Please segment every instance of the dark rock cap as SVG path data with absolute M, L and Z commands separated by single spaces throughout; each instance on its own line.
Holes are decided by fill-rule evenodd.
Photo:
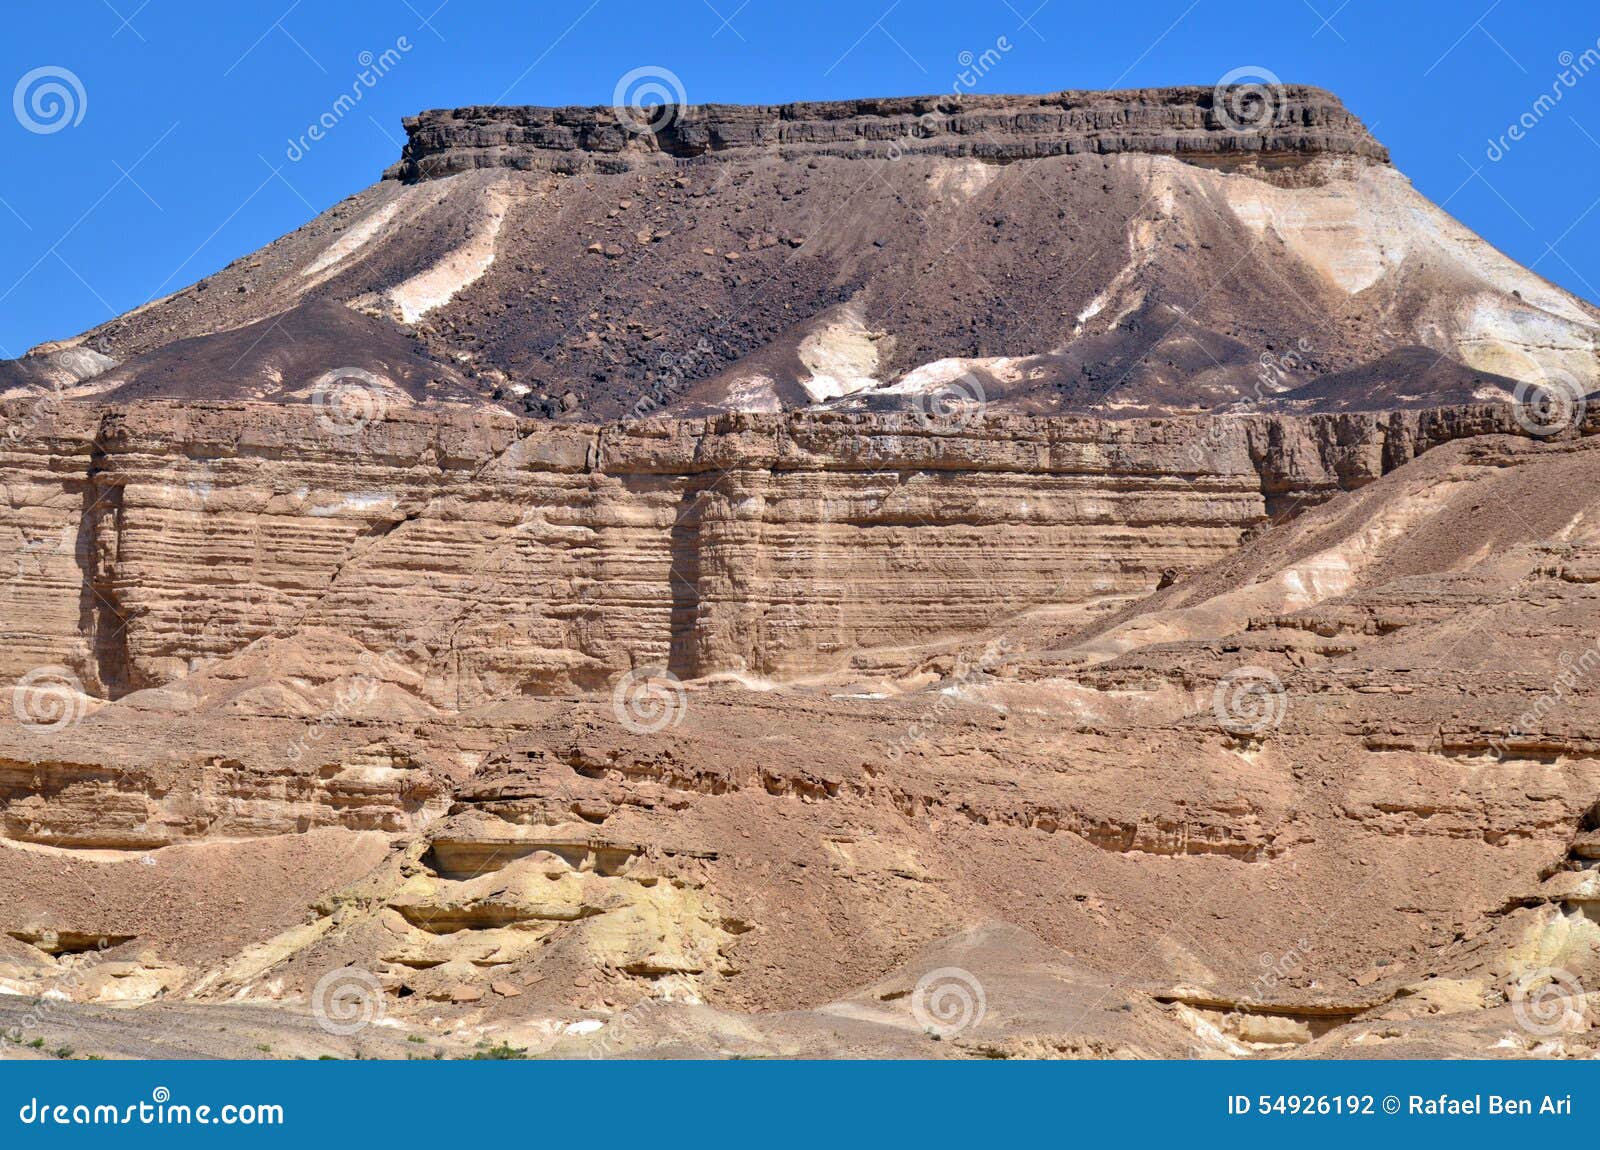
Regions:
M 1386 164 L 1388 152 L 1331 92 L 1298 84 L 1260 87 L 1183 87 L 1101 91 L 1066 91 L 1043 95 L 948 95 L 762 105 L 661 105 L 649 108 L 482 106 L 427 111 L 403 121 L 409 137 L 400 160 L 385 177 L 419 181 L 483 167 L 558 172 L 620 172 L 676 160 L 828 155 L 859 159 L 916 155 L 974 158 L 996 163 L 1058 155 L 1134 152 L 1171 155 L 1199 162 L 1344 154 Z

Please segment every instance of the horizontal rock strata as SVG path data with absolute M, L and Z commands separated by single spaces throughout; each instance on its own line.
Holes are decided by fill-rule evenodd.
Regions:
M 994 625 L 1038 606 L 1095 608 L 1150 593 L 1164 577 L 1217 560 L 1263 522 L 1364 484 L 1441 441 L 1516 429 L 1511 408 L 1486 406 L 1429 412 L 1101 422 L 1085 418 L 997 418 L 942 436 L 905 417 L 802 413 L 609 426 L 556 426 L 464 411 L 400 412 L 349 435 L 328 430 L 309 406 L 150 403 L 105 410 L 70 405 L 0 453 L 8 478 L 0 535 L 15 562 L 0 590 L 0 612 L 8 638 L 0 668 L 9 683 L 41 667 L 60 668 L 101 698 L 164 685 L 256 641 L 320 635 L 416 672 L 408 688 L 445 710 L 501 696 L 600 686 L 633 667 L 662 666 L 685 678 L 727 671 L 776 676 L 873 664 L 873 649 L 899 650 Z
M 1229 89 L 1222 109 L 1213 88 L 1187 87 L 1100 92 L 1069 91 L 1039 96 L 980 95 L 912 97 L 771 105 L 689 105 L 659 109 L 654 130 L 642 130 L 629 119 L 645 113 L 604 107 L 472 107 L 428 111 L 404 121 L 409 137 L 401 160 L 386 176 L 415 181 L 484 167 L 565 172 L 629 170 L 643 165 L 697 157 L 750 158 L 756 155 L 881 157 L 912 154 L 975 158 L 998 163 L 1064 154 L 1161 153 L 1190 158 L 1271 156 L 1352 155 L 1386 163 L 1387 152 L 1331 93 L 1305 86 L 1286 85 L 1262 90 L 1260 102 L 1231 109 L 1243 90 Z
M 321 825 L 396 833 L 414 829 L 442 811 L 447 801 L 440 781 L 415 764 L 374 761 L 357 753 L 347 763 L 318 769 L 232 760 L 213 755 L 203 763 L 175 760 L 151 766 L 128 767 L 105 762 L 20 761 L 0 755 L 0 838 L 80 849 L 148 850 L 195 837 L 242 838 L 303 832 Z

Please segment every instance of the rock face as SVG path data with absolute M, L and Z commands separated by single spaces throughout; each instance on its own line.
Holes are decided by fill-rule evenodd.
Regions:
M 324 826 L 395 833 L 421 828 L 448 805 L 447 788 L 418 764 L 380 754 L 355 755 L 337 771 L 323 773 L 292 763 L 259 765 L 216 755 L 202 761 L 173 758 L 141 768 L 108 765 L 102 748 L 85 748 L 84 761 L 37 763 L 0 759 L 0 831 L 7 840 L 79 849 L 141 851 L 206 837 L 247 837 L 297 833 Z
M 1075 154 L 1154 153 L 1199 160 L 1347 155 L 1387 162 L 1387 152 L 1330 92 L 1302 86 L 1283 86 L 1261 96 L 1253 114 L 1228 107 L 1227 92 L 1197 87 L 1116 91 L 1069 91 L 1040 96 L 936 96 L 752 106 L 686 105 L 621 115 L 611 107 L 474 107 L 429 111 L 404 121 L 408 139 L 401 161 L 386 174 L 401 180 L 431 179 L 485 167 L 563 172 L 625 172 L 641 165 L 689 158 L 750 159 L 766 155 L 794 159 L 820 155 L 877 159 L 908 154 L 1002 162 Z
M 1591 844 L 1600 796 L 1600 731 L 1593 728 L 1597 437 L 1529 440 L 1503 406 L 1394 414 L 1191 420 L 1000 419 L 941 436 L 899 417 L 804 414 L 582 427 L 415 411 L 333 432 L 308 407 L 153 403 L 102 410 L 67 404 L 28 454 L 6 457 L 12 540 L 73 537 L 66 556 L 31 551 L 8 613 L 13 705 L 0 713 L 0 900 L 15 953 L 0 950 L 0 985 L 94 1002 L 318 1000 L 318 985 L 348 970 L 405 1026 L 444 1016 L 556 1054 L 699 1052 L 992 1055 L 1331 1052 L 1398 1054 L 1586 1050 L 1582 999 L 1555 1047 L 1504 1042 L 1521 984 L 1545 969 L 1600 974 Z M 956 966 L 980 982 L 994 1019 L 937 1050 L 918 1044 L 906 996 L 924 972 Z M 118 1024 L 132 1050 L 159 1013 Z M 85 689 L 21 670 L 31 658 Z
M 0 608 L 8 636 L 0 673 L 16 679 L 39 665 L 63 665 L 103 698 L 158 687 L 256 643 L 313 632 L 342 636 L 371 652 L 415 651 L 427 702 L 452 709 L 530 690 L 603 686 L 634 667 L 660 666 L 685 679 L 723 672 L 784 676 L 905 662 L 918 647 L 1044 606 L 1092 615 L 1151 592 L 1162 579 L 1215 563 L 1270 520 L 1367 483 L 1441 441 L 1518 428 L 1507 406 L 1396 413 L 1112 423 L 1090 419 L 998 418 L 944 433 L 911 417 L 798 414 L 591 427 L 558 426 L 485 415 L 398 414 L 345 435 L 310 406 L 153 404 L 103 410 L 71 405 L 4 456 L 11 502 L 0 510 L 0 535 L 16 558 Z
M 683 110 L 631 132 L 607 109 L 466 109 L 419 116 L 394 176 L 195 287 L 0 370 L 0 1040 L 110 1054 L 381 1056 L 480 1054 L 988 1057 L 1594 1055 L 1600 1027 L 1600 415 L 1597 312 L 1500 256 L 1419 197 L 1327 93 L 1286 87 L 1252 128 L 1203 89 Z

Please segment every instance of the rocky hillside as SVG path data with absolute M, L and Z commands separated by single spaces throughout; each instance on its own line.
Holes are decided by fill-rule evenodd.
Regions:
M 921 98 L 760 107 L 672 107 L 645 121 L 627 109 L 467 108 L 416 116 L 402 159 L 383 181 L 190 288 L 0 368 L 0 386 L 115 399 L 159 397 L 305 401 L 329 369 L 362 370 L 382 381 L 394 403 L 462 403 L 567 420 L 804 408 L 915 410 L 978 397 L 1002 411 L 1120 416 L 1338 404 L 1372 410 L 1511 399 L 1520 382 L 1576 398 L 1600 387 L 1597 311 L 1514 264 L 1415 192 L 1362 125 L 1327 92 L 1294 86 L 1268 90 L 1163 89 L 1024 97 Z

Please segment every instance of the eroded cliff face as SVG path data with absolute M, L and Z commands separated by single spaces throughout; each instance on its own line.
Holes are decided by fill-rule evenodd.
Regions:
M 660 666 L 685 679 L 728 672 L 775 678 L 917 661 L 920 647 L 1043 607 L 1089 619 L 1231 552 L 1250 531 L 1382 475 L 1439 442 L 1517 427 L 1507 407 L 1365 415 L 1108 422 L 1086 419 L 992 418 L 944 435 L 909 416 L 738 416 L 606 426 L 550 426 L 479 413 L 401 413 L 346 433 L 312 407 L 148 403 L 109 410 L 68 405 L 4 451 L 9 499 L 0 512 L 0 533 L 14 559 L 0 603 L 7 635 L 0 673 L 13 679 L 42 664 L 66 666 L 107 699 L 161 685 L 258 642 L 318 631 L 342 635 L 375 653 L 405 649 L 431 705 L 452 709 L 498 697 L 602 685 L 633 667 Z
M 913 418 L 813 413 L 562 427 L 465 411 L 406 411 L 334 431 L 309 406 L 152 403 L 38 413 L 32 436 L 8 445 L 3 537 L 20 562 L 6 593 L 8 704 L 0 714 L 0 988 L 61 995 L 60 1042 L 95 1004 L 140 1002 L 106 1031 L 130 1054 L 177 1011 L 198 1010 L 284 1052 L 394 1054 L 390 1026 L 336 1044 L 307 1017 L 329 977 L 359 977 L 369 1007 L 430 1044 L 469 1032 L 552 1053 L 908 1054 L 924 1056 L 1585 1053 L 1596 1037 L 1582 996 L 1564 999 L 1574 1025 L 1546 1036 L 1518 1027 L 1518 997 L 1543 970 L 1600 979 L 1595 830 L 1600 819 L 1598 438 L 1592 416 L 1575 434 L 1533 440 L 1501 405 L 1379 415 L 1140 420 L 989 418 L 939 435 Z M 911 1003 L 921 975 L 954 965 L 984 987 L 990 1018 L 949 1042 L 930 1043 Z
M 933 96 L 767 105 L 689 105 L 636 111 L 637 124 L 608 107 L 472 107 L 429 111 L 405 120 L 408 141 L 401 161 L 386 175 L 405 180 L 427 179 L 485 167 L 566 172 L 622 172 L 643 165 L 687 158 L 750 160 L 765 154 L 793 158 L 820 155 L 872 158 L 910 154 L 1004 162 L 1072 154 L 1159 153 L 1200 160 L 1347 154 L 1387 162 L 1387 152 L 1330 92 L 1294 84 L 1257 94 L 1254 109 L 1219 107 L 1217 89 L 1196 87 L 1102 91 L 1069 91 L 1037 96 Z

